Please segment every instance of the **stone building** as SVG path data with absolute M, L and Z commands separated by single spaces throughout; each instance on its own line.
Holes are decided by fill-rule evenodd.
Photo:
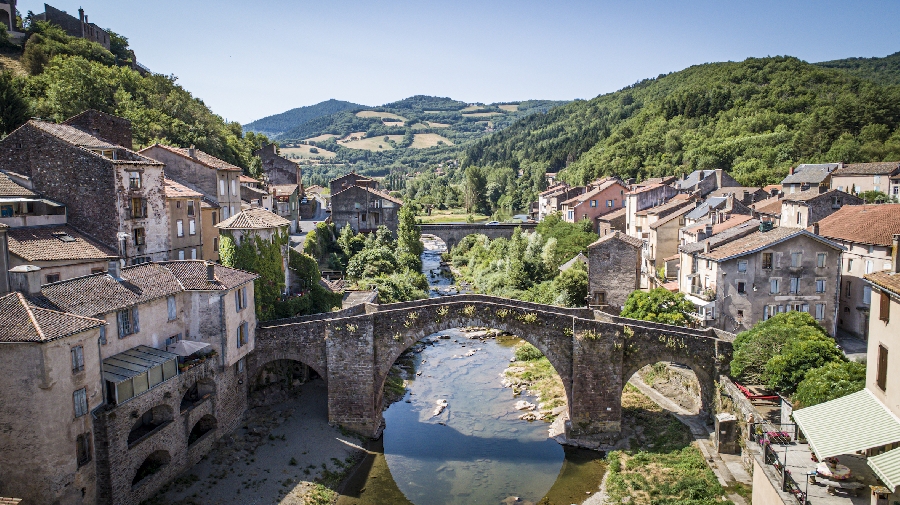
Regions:
M 253 293 L 254 274 L 199 261 L 149 263 L 121 269 L 117 261 L 110 262 L 108 272 L 40 286 L 41 268 L 26 266 L 14 268 L 13 286 L 20 292 L 9 295 L 14 312 L 31 311 L 30 325 L 23 326 L 20 318 L 0 318 L 0 339 L 17 344 L 1 346 L 0 358 L 9 381 L 32 385 L 35 392 L 19 386 L 3 388 L 15 398 L 0 416 L 0 425 L 21 425 L 17 430 L 0 432 L 0 495 L 28 496 L 33 503 L 81 503 L 136 504 L 151 496 L 165 483 L 206 455 L 215 440 L 236 427 L 246 408 L 244 357 L 254 349 L 256 320 Z M 165 349 L 182 339 L 203 343 L 216 352 L 178 367 L 178 356 Z
M 584 187 L 572 187 L 565 183 L 560 182 L 553 185 L 538 195 L 537 221 L 543 220 L 547 215 L 562 211 L 562 202 L 584 193 L 587 189 Z
M 278 146 L 273 143 L 265 146 L 253 152 L 254 155 L 259 157 L 261 161 L 262 170 L 265 175 L 268 185 L 295 185 L 299 186 L 299 193 L 303 195 L 302 176 L 302 170 L 299 164 L 282 157 L 278 153 Z
M 66 206 L 68 224 L 90 236 L 106 247 L 115 250 L 131 264 L 167 259 L 170 250 L 168 214 L 166 210 L 163 180 L 163 164 L 126 148 L 98 138 L 76 127 L 37 120 L 31 120 L 0 141 L 0 169 L 18 183 L 52 201 L 59 202 Z
M 155 144 L 140 151 L 141 154 L 164 163 L 166 176 L 175 181 L 203 194 L 209 200 L 219 206 L 220 220 L 226 219 L 241 211 L 240 185 L 239 180 L 242 169 L 193 147 L 183 148 Z
M 40 267 L 42 272 L 41 283 L 47 284 L 92 274 L 101 273 L 106 270 L 108 261 L 117 259 L 115 252 L 95 242 L 83 234 L 68 226 L 44 226 L 24 228 L 10 228 L 8 232 L 9 268 L 25 265 L 34 265 Z
M 637 213 L 651 207 L 662 205 L 677 194 L 677 190 L 667 183 L 660 182 L 637 186 L 625 195 L 626 219 L 626 230 L 627 234 L 633 237 L 640 237 L 644 230 L 638 231 Z
M 165 179 L 165 192 L 170 222 L 170 240 L 173 247 L 169 258 L 178 260 L 193 259 L 206 259 L 203 255 L 203 240 L 211 234 L 218 235 L 214 228 L 204 237 L 201 208 L 202 194 L 176 182 L 170 179 Z
M 67 221 L 65 206 L 60 203 L 42 198 L 35 192 L 16 182 L 8 175 L 0 172 L 0 222 L 11 227 L 45 226 L 52 225 L 65 225 Z M 22 182 L 27 184 L 27 180 Z
M 740 186 L 740 184 L 722 169 L 715 169 L 713 170 L 696 170 L 676 181 L 672 184 L 679 192 L 704 197 L 716 190 L 723 188 Z
M 615 231 L 626 232 L 626 208 L 620 208 L 620 209 L 610 213 L 599 216 L 595 219 L 595 229 L 598 235 L 602 237 Z
M 133 149 L 133 144 L 131 122 L 127 119 L 116 116 L 92 109 L 87 109 L 81 113 L 66 120 L 63 124 L 75 127 L 90 134 L 95 137 L 113 144 L 125 147 L 129 149 Z
M 870 326 L 870 315 L 872 308 L 872 287 L 864 281 L 864 275 L 892 269 L 892 253 L 897 246 L 893 238 L 900 233 L 900 204 L 881 204 L 879 205 L 855 205 L 845 206 L 812 226 L 811 231 L 844 247 L 839 303 L 838 328 L 858 338 L 867 339 Z
M 588 294 L 590 306 L 608 310 L 618 315 L 631 292 L 640 288 L 641 251 L 644 244 L 641 240 L 618 231 L 615 231 L 604 236 L 588 246 Z
M 791 168 L 788 176 L 781 182 L 783 194 L 788 195 L 798 193 L 802 191 L 813 190 L 817 190 L 821 187 L 821 192 L 827 191 L 831 186 L 831 182 L 832 172 L 842 166 L 842 163 L 825 163 L 823 164 L 802 164 Z
M 300 186 L 296 184 L 285 184 L 283 185 L 270 185 L 269 188 L 272 193 L 274 207 L 271 211 L 291 222 L 291 229 L 292 233 L 296 229 L 299 218 Z
M 61 27 L 69 36 L 81 38 L 98 43 L 108 50 L 110 49 L 110 39 L 107 32 L 95 24 L 89 22 L 88 17 L 82 8 L 77 9 L 80 17 L 76 18 L 64 11 L 55 8 L 45 3 L 44 6 L 45 12 L 34 15 L 34 20 L 41 20 L 50 22 Z
M 386 226 L 395 234 L 399 223 L 399 212 L 403 202 L 376 188 L 377 184 L 374 180 L 363 178 L 352 173 L 331 182 L 332 193 L 331 198 L 332 212 L 330 217 L 338 230 L 348 225 L 356 232 L 372 232 L 382 225 Z
M 287 236 L 291 226 L 291 222 L 273 213 L 261 208 L 250 208 L 244 210 L 228 219 L 218 223 L 215 227 L 219 230 L 221 235 L 228 235 L 233 238 L 236 245 L 241 245 L 247 240 L 259 239 L 271 243 L 275 242 L 278 235 Z M 288 267 L 288 257 L 287 244 L 282 251 L 282 271 L 285 277 L 285 286 L 291 286 L 290 271 Z
M 810 313 L 832 336 L 835 332 L 842 246 L 802 229 L 790 228 L 771 228 L 763 222 L 756 232 L 714 245 L 708 240 L 702 250 L 682 259 L 680 290 L 693 296 L 688 299 L 703 309 L 704 317 L 700 320 L 705 325 L 732 332 L 745 331 L 758 322 L 785 311 L 800 310 Z
M 900 161 L 888 162 L 847 164 L 833 171 L 831 181 L 831 188 L 853 194 L 869 191 L 879 191 L 894 197 L 900 196 L 900 184 L 892 183 L 892 178 L 900 178 Z
M 781 195 L 776 195 L 769 198 L 757 202 L 751 206 L 752 214 L 754 218 L 766 221 L 771 223 L 775 226 L 780 226 L 781 219 L 783 199 Z
M 572 223 L 587 219 L 593 224 L 598 216 L 609 213 L 624 207 L 624 193 L 629 190 L 622 182 L 615 178 L 607 178 L 601 181 L 597 181 L 595 185 L 588 187 L 586 192 L 565 200 L 560 204 L 563 220 Z
M 827 190 L 820 192 L 819 187 L 806 191 L 785 195 L 781 202 L 780 226 L 798 228 L 805 228 L 815 223 L 837 211 L 846 205 L 858 205 L 865 202 L 858 197 L 839 190 Z
M 7 32 L 17 32 L 16 19 L 16 0 L 2 0 L 0 3 L 0 23 L 3 23 L 6 28 Z

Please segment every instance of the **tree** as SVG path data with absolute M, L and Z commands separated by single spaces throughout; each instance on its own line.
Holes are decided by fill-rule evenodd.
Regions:
M 859 193 L 858 196 L 863 199 L 865 203 L 870 204 L 876 204 L 889 203 L 892 201 L 890 196 L 884 192 L 871 190 Z
M 5 71 L 0 74 L 0 135 L 6 135 L 26 122 L 30 116 L 30 107 L 28 103 L 21 93 L 22 83 L 17 80 L 10 71 Z
M 572 307 L 581 307 L 586 305 L 586 301 L 588 286 L 588 278 L 586 266 L 581 261 L 576 261 L 572 267 L 560 273 L 553 282 L 556 292 L 561 293 L 565 305 Z
M 770 359 L 781 353 L 782 349 L 790 338 L 801 338 L 812 339 L 818 337 L 827 337 L 827 333 L 814 319 L 809 313 L 798 311 L 791 311 L 778 314 L 764 321 L 758 323 L 752 328 L 737 335 L 733 344 L 734 354 L 730 365 L 732 376 L 745 382 L 754 383 L 767 382 L 766 366 Z
M 686 300 L 683 293 L 673 293 L 664 288 L 656 288 L 648 292 L 637 290 L 630 294 L 621 313 L 622 317 L 651 321 L 681 326 L 687 326 L 689 321 L 689 314 L 694 311 L 693 304 Z
M 397 248 L 400 253 L 406 253 L 419 257 L 424 251 L 424 245 L 421 240 L 421 231 L 416 223 L 414 210 L 408 204 L 401 207 L 397 232 Z
M 798 385 L 793 398 L 795 409 L 811 406 L 842 397 L 861 390 L 865 387 L 866 367 L 864 363 L 849 361 L 842 362 L 834 361 L 807 371 L 803 379 Z
M 486 179 L 481 169 L 473 166 L 466 169 L 465 175 L 466 207 L 466 213 L 474 212 L 487 214 L 490 212 L 485 193 L 486 187 Z
M 825 365 L 829 363 L 846 361 L 845 357 L 832 338 L 826 335 L 817 334 L 812 336 L 804 336 L 794 335 L 789 337 L 780 353 L 774 356 L 766 363 L 764 378 L 769 387 L 789 394 L 793 393 L 808 371 Z

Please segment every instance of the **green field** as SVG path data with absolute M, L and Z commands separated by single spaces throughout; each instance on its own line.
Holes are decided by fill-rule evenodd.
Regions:
M 336 153 L 317 147 L 318 153 L 312 153 L 309 151 L 315 147 L 307 145 L 299 145 L 295 147 L 290 147 L 280 148 L 281 155 L 289 159 L 295 159 L 294 157 L 302 159 L 306 159 L 318 157 L 329 158 L 335 158 Z
M 503 114 L 499 112 L 485 112 L 483 113 L 463 113 L 462 115 L 465 117 L 490 117 L 498 115 L 499 115 Z
M 416 149 L 430 148 L 438 145 L 439 142 L 443 142 L 444 145 L 454 145 L 454 143 L 448 139 L 438 134 L 430 133 L 426 133 L 424 134 L 415 134 L 413 144 L 409 147 Z
M 498 107 L 502 110 L 509 112 L 514 112 L 518 110 L 519 104 L 510 104 L 506 105 L 499 105 Z
M 485 106 L 477 105 L 470 105 L 460 110 L 460 112 L 464 113 L 481 109 Z
M 393 119 L 406 122 L 407 118 L 399 115 L 387 112 L 380 112 L 367 110 L 365 111 L 361 111 L 356 114 L 357 117 L 366 118 L 372 118 Z
M 338 135 L 332 134 L 324 134 L 306 139 L 305 140 L 305 141 L 310 142 L 322 142 L 332 138 L 338 137 Z
M 372 138 L 364 138 L 359 140 L 345 141 L 347 142 L 342 141 L 341 145 L 348 148 L 375 151 L 383 151 L 392 150 L 393 148 L 389 143 L 384 140 L 385 135 Z M 395 142 L 402 142 L 404 135 L 388 135 L 386 136 Z M 365 135 L 364 131 L 361 135 Z
M 451 126 L 452 125 L 446 123 L 432 122 L 428 122 L 429 127 L 434 128 L 446 128 Z

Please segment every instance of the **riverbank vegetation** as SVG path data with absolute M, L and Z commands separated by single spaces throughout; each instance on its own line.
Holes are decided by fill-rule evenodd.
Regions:
M 526 343 L 521 343 L 516 347 L 514 357 L 515 361 L 511 362 L 508 368 L 504 371 L 505 383 L 510 385 L 516 394 L 526 390 L 538 397 L 538 408 L 542 415 L 542 419 L 549 422 L 554 420 L 556 415 L 552 413 L 553 409 L 567 404 L 566 393 L 560 377 L 547 358 L 533 345 Z

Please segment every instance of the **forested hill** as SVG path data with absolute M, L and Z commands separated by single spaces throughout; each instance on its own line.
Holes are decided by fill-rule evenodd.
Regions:
M 871 58 L 850 58 L 816 63 L 817 66 L 828 68 L 840 69 L 862 78 L 871 80 L 881 84 L 893 84 L 900 85 L 900 51 L 882 58 L 877 57 Z
M 316 104 L 292 109 L 282 113 L 269 116 L 252 122 L 244 126 L 245 130 L 252 131 L 274 137 L 306 123 L 311 120 L 346 110 L 361 109 L 366 106 L 358 104 L 334 99 L 330 99 Z
M 836 161 L 859 162 L 900 159 L 900 86 L 878 84 L 839 69 L 825 68 L 790 57 L 768 57 L 735 62 L 704 64 L 637 83 L 621 90 L 586 101 L 576 101 L 541 114 L 530 115 L 499 132 L 478 141 L 466 150 L 463 166 L 524 168 L 530 172 L 564 170 L 563 177 L 571 182 L 582 183 L 604 174 L 641 178 L 715 168 L 728 169 L 743 184 L 756 185 L 778 181 L 798 162 Z

